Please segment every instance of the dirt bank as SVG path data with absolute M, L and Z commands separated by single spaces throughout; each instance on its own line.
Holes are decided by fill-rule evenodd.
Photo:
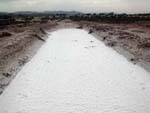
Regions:
M 92 22 L 80 21 L 82 22 L 78 22 L 79 26 L 79 28 L 82 28 L 87 30 L 96 37 L 102 41 L 105 42 L 106 45 L 112 47 L 118 52 L 126 57 L 130 61 L 134 63 L 134 64 L 138 64 L 145 68 L 148 71 L 150 71 L 150 28 L 148 27 L 144 24 L 136 24 L 138 23 L 132 24 L 107 24 Z
M 8 25 L 6 29 L 0 30 L 0 71 L 0 93 L 2 93 L 2 92 L 7 85 L 8 87 L 8 85 L 15 76 L 19 70 L 23 67 L 24 64 L 28 62 L 41 46 L 43 44 L 44 44 L 47 37 L 47 33 L 46 31 L 47 29 L 51 29 L 57 24 L 54 22 L 50 22 L 52 23 L 42 24 L 32 24 L 24 26 L 25 25 Z

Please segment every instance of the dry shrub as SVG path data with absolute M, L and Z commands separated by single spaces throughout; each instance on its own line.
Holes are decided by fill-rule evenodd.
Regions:
M 8 32 L 1 32 L 0 34 L 0 38 L 2 38 L 8 36 L 12 36 L 12 34 Z
M 140 45 L 139 46 L 139 47 L 144 48 L 150 48 L 150 42 L 145 42 L 147 43 L 144 43 Z

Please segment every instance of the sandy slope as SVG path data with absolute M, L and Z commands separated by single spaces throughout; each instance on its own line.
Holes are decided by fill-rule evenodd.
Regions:
M 0 113 L 149 113 L 150 111 L 149 104 L 150 106 L 150 97 L 149 99 L 150 91 L 150 77 L 148 72 L 138 66 L 134 65 L 126 60 L 125 58 L 117 53 L 112 49 L 107 47 L 101 42 L 83 30 L 71 29 L 64 30 L 60 30 L 52 33 L 46 43 L 39 51 L 35 56 L 22 70 L 8 87 L 5 91 L 0 98 Z

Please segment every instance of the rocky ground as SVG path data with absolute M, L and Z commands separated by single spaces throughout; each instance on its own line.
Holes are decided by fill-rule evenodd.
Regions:
M 51 32 L 58 29 L 65 28 L 76 28 L 88 30 L 89 32 L 102 41 L 107 45 L 114 48 L 116 51 L 125 56 L 132 62 L 136 65 L 136 63 L 142 66 L 148 71 L 150 71 L 150 23 L 146 23 L 126 24 L 108 24 L 93 22 L 82 21 L 78 22 L 73 22 L 69 20 L 60 21 L 54 20 L 56 21 L 50 21 L 47 23 L 43 24 L 39 23 L 35 23 L 26 25 L 21 24 L 19 25 L 11 25 L 6 27 L 8 28 L 1 30 L 0 31 L 0 84 L 0 93 L 2 93 L 4 89 L 12 80 L 15 76 L 18 71 L 22 68 L 24 64 L 30 60 L 45 41 L 47 37 L 47 32 Z

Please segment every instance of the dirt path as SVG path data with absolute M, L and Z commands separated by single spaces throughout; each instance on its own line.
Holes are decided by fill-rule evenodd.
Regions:
M 149 97 L 150 93 L 150 78 L 149 73 L 140 67 L 129 62 L 122 56 L 120 55 L 112 49 L 107 47 L 101 42 L 94 37 L 83 30 L 73 29 L 67 29 L 65 30 L 60 30 L 52 33 L 47 41 L 35 56 L 22 70 L 8 87 L 5 91 L 0 98 L 0 112 L 3 113 L 118 113 L 149 113 L 150 111 L 149 104 L 150 106 L 150 101 Z

